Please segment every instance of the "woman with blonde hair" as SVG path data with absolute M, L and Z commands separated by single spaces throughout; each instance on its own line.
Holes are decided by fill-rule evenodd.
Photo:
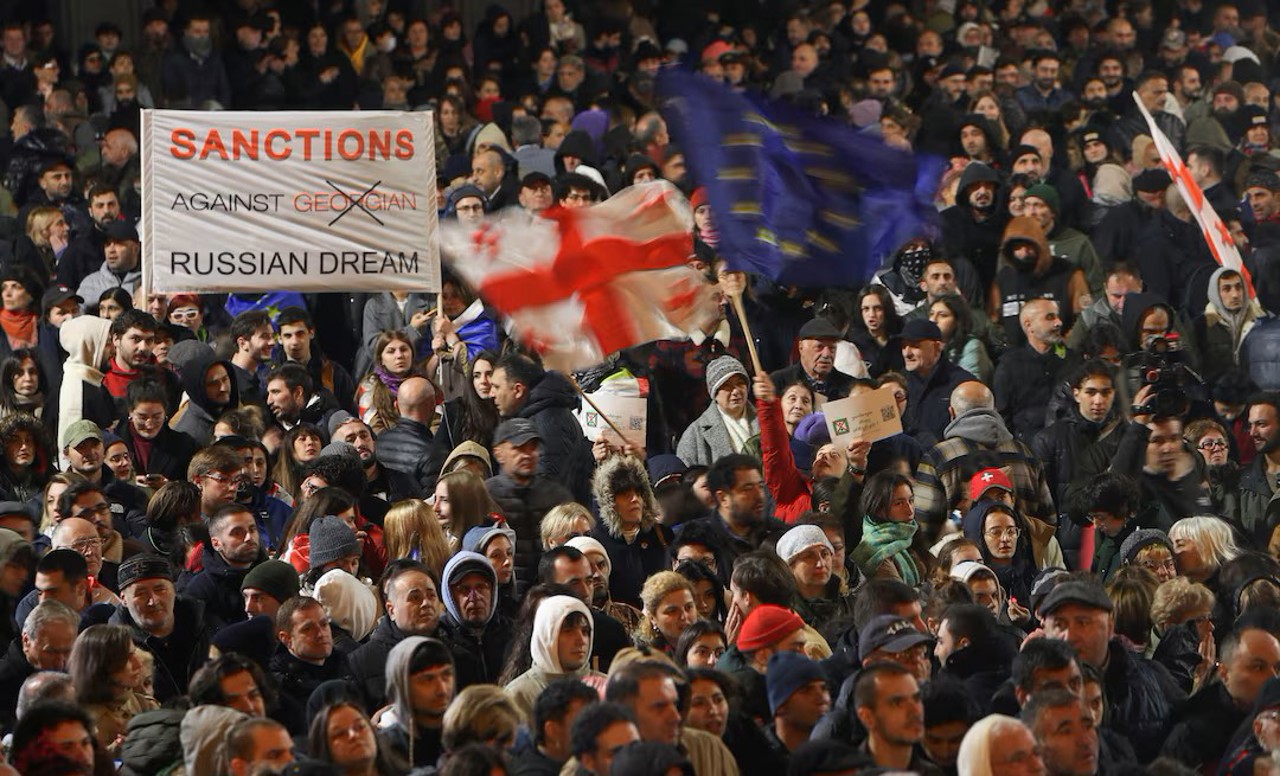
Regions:
M 691 624 L 699 619 L 694 588 L 687 578 L 675 571 L 661 571 L 649 576 L 641 591 L 642 608 L 643 614 L 638 628 L 634 636 L 637 646 L 661 650 L 670 657 L 674 655 L 674 650 L 680 636 Z
M 58 260 L 69 245 L 70 228 L 61 209 L 53 206 L 41 206 L 32 209 L 28 214 L 25 226 L 25 235 L 34 245 L 36 252 L 40 259 L 40 265 L 44 272 L 46 281 L 54 277 Z
M 518 728 L 522 720 L 521 714 L 511 698 L 503 688 L 489 684 L 480 684 L 470 686 L 461 691 L 449 706 L 443 718 L 442 743 L 445 753 L 451 753 L 469 744 L 478 744 L 492 747 L 505 751 L 514 744 Z
M 383 537 L 389 559 L 409 558 L 424 563 L 439 577 L 452 551 L 432 506 L 418 499 L 406 499 L 393 504 L 384 517 Z
M 460 470 L 441 476 L 436 485 L 433 504 L 437 520 L 449 544 L 451 552 L 457 552 L 461 547 L 461 541 L 467 530 L 479 524 L 491 516 L 501 516 L 502 511 L 484 486 L 484 481 L 470 471 Z
M 543 516 L 540 526 L 540 535 L 543 552 L 565 544 L 572 538 L 589 534 L 596 524 L 595 518 L 587 507 L 575 502 L 567 502 L 554 507 Z
M 1231 527 L 1226 521 L 1214 516 L 1194 516 L 1179 520 L 1171 526 L 1168 535 L 1173 544 L 1179 575 L 1203 584 L 1211 590 L 1216 590 L 1218 573 L 1226 563 L 1242 555 L 1242 551 L 1236 543 Z
M 139 691 L 145 679 L 143 664 L 128 628 L 120 625 L 92 625 L 81 633 L 75 641 L 68 663 L 68 670 L 76 695 L 76 699 L 94 719 L 98 742 L 113 754 L 117 754 L 130 719 L 142 712 L 159 708 L 159 703 Z

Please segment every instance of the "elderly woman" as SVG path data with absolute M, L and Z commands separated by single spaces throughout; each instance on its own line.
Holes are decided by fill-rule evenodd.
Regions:
M 596 524 L 595 518 L 588 508 L 575 502 L 571 502 L 558 505 L 545 514 L 540 524 L 540 535 L 543 552 L 567 543 L 572 538 L 589 534 Z
M 1177 576 L 1177 566 L 1174 559 L 1174 545 L 1165 533 L 1157 529 L 1140 529 L 1130 534 L 1120 547 L 1120 557 L 1123 565 L 1143 568 L 1152 573 L 1161 584 L 1167 583 Z
M 605 549 L 613 566 L 608 587 L 613 599 L 634 605 L 639 604 L 641 587 L 649 576 L 668 567 L 665 549 L 672 539 L 672 530 L 658 522 L 658 505 L 643 464 L 631 456 L 613 455 L 598 466 L 593 478 L 593 494 L 598 506 L 600 522 L 590 533 Z
M 731 453 L 742 453 L 749 440 L 761 433 L 756 413 L 747 400 L 749 377 L 741 362 L 730 356 L 721 356 L 706 366 L 706 383 L 712 402 L 699 418 L 686 428 L 677 445 L 677 455 L 689 466 L 709 466 L 716 460 Z
M 673 656 L 679 637 L 691 624 L 699 619 L 693 586 L 687 578 L 675 571 L 661 571 L 648 578 L 641 593 L 643 605 L 643 616 L 635 637 L 637 646 L 647 646 Z

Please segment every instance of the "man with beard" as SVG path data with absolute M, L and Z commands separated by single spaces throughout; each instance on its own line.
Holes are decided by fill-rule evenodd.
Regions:
M 1175 68 L 1172 72 L 1171 88 L 1178 105 L 1181 109 L 1183 119 L 1189 127 L 1197 120 L 1208 116 L 1210 112 L 1210 106 L 1204 99 L 1204 90 L 1200 72 L 1198 68 L 1191 64 L 1183 63 Z
M 108 184 L 101 183 L 93 185 L 88 194 L 88 209 L 92 227 L 72 236 L 71 242 L 57 263 L 57 282 L 72 289 L 78 288 L 83 280 L 98 269 L 102 260 L 107 227 L 121 217 L 121 206 L 117 190 Z
M 1057 187 L 1044 183 L 1030 187 L 1024 194 L 1024 214 L 1035 219 L 1045 234 L 1051 255 L 1064 259 L 1071 265 L 1083 271 L 1090 293 L 1096 296 L 1101 294 L 1104 280 L 1101 262 L 1089 238 L 1083 233 L 1064 224 L 1060 216 L 1063 208 Z M 1068 327 L 1073 316 L 1068 316 Z M 1060 300 L 1065 304 L 1067 300 Z
M 110 359 L 102 384 L 119 405 L 123 404 L 127 389 L 132 382 L 143 376 L 145 370 L 154 365 L 153 348 L 158 323 L 150 314 L 138 309 L 123 311 L 112 322 L 110 334 L 115 355 Z
M 358 455 L 365 476 L 366 484 L 364 494 L 353 494 L 359 496 L 366 495 L 387 503 L 390 490 L 387 473 L 379 464 L 376 453 L 376 443 L 370 427 L 361 420 L 340 409 L 329 418 L 329 429 L 331 441 L 343 442 L 352 446 Z M 363 508 L 364 499 L 362 498 L 362 511 L 368 514 Z
M 1238 514 L 1228 516 L 1262 547 L 1268 546 L 1269 538 L 1267 526 L 1266 510 L 1277 489 L 1277 477 L 1280 473 L 1280 395 L 1268 392 L 1254 395 L 1249 400 L 1247 413 L 1248 433 L 1256 451 L 1253 461 L 1241 471 L 1238 494 Z
M 1114 53 L 1105 53 L 1097 61 L 1095 73 L 1102 81 L 1106 91 L 1106 106 L 1114 115 L 1122 115 L 1127 112 L 1130 106 L 1132 86 L 1125 74 L 1125 67 L 1123 58 L 1119 55 Z
M 837 370 L 834 365 L 836 346 L 843 334 L 826 318 L 815 318 L 802 325 L 797 337 L 798 363 L 777 371 L 770 375 L 778 392 L 783 393 L 785 386 L 802 380 L 822 402 L 842 399 L 847 395 L 851 386 L 852 377 Z
M 1224 180 L 1226 156 L 1222 149 L 1201 145 L 1192 147 L 1188 152 L 1186 162 L 1194 180 L 1201 188 L 1204 195 L 1221 218 L 1238 217 L 1239 212 L 1238 208 L 1239 198 L 1234 192 L 1230 183 Z
M 942 243 L 948 256 L 965 256 L 977 270 L 982 288 L 989 288 L 996 274 L 1000 237 L 1008 216 L 1006 210 L 995 207 L 1000 184 L 999 174 L 988 164 L 971 161 L 961 176 L 956 195 L 956 204 L 942 212 Z
M 1245 339 L 1262 316 L 1262 311 L 1248 296 L 1242 275 L 1235 270 L 1220 266 L 1209 280 L 1208 291 L 1209 300 L 1195 326 L 1196 341 L 1201 360 L 1199 373 L 1206 384 L 1213 384 L 1229 370 L 1239 368 L 1241 359 L 1240 351 Z
M 780 536 L 786 529 L 785 524 L 773 518 L 765 518 L 765 499 L 763 475 L 759 460 L 745 454 L 731 454 L 717 459 L 707 472 L 707 487 L 715 501 L 712 513 L 681 525 L 681 531 L 693 525 L 700 525 L 709 537 L 714 537 L 717 569 L 731 570 L 739 556 L 760 548 L 766 538 Z
M 203 547 L 202 568 L 198 571 L 184 570 L 177 583 L 177 588 L 180 593 L 205 603 L 207 621 L 216 628 L 243 621 L 247 619 L 240 587 L 244 578 L 252 568 L 266 559 L 254 514 L 244 506 L 234 503 L 219 508 L 210 518 L 207 524 L 209 536 Z
M 908 669 L 896 663 L 880 662 L 867 667 L 858 676 L 854 690 L 856 715 L 867 731 L 867 738 L 860 749 L 870 755 L 877 767 L 895 771 L 909 771 L 929 776 L 942 773 L 937 767 L 925 760 L 916 749 L 924 734 L 924 710 L 918 682 Z
M 1189 123 L 1187 136 L 1196 142 L 1226 149 L 1235 147 L 1243 137 L 1247 124 L 1241 110 L 1246 102 L 1243 87 L 1237 81 L 1225 81 L 1215 86 L 1211 98 L 1209 115 L 1198 118 Z
M 1066 102 L 1074 99 L 1072 95 L 1058 86 L 1060 60 L 1057 52 L 1045 50 L 1039 53 L 1032 59 L 1033 77 L 1031 83 L 1017 90 L 1015 96 L 1021 106 L 1028 112 L 1047 112 L 1059 110 Z
M 154 685 L 156 699 L 163 702 L 184 694 L 195 671 L 208 659 L 210 633 L 204 621 L 204 609 L 202 603 L 177 595 L 172 578 L 172 570 L 168 560 L 156 555 L 143 554 L 132 557 L 120 566 L 119 575 L 122 602 L 109 623 L 128 626 L 136 644 L 155 656 Z
M 1046 407 L 1064 369 L 1075 358 L 1064 345 L 1058 301 L 1038 297 L 1024 304 L 1019 315 L 1020 323 L 1025 336 L 1025 346 L 1010 349 L 1000 360 L 992 379 L 997 410 L 1002 414 L 1017 437 L 1028 444 L 1044 427 Z
M 1043 298 L 1059 301 L 1059 314 L 1064 320 L 1064 328 L 1068 328 L 1081 308 L 1080 301 L 1090 293 L 1084 273 L 1064 259 L 1053 256 L 1038 220 L 1028 215 L 1012 219 L 1005 230 L 1000 251 L 1008 263 L 998 271 L 990 293 L 988 312 L 992 319 L 1001 321 L 1011 344 L 1021 342 L 1024 338 L 1019 317 L 1023 304 L 1032 299 Z
M 986 165 L 992 165 L 997 163 L 996 155 L 999 150 L 997 142 L 985 117 L 980 114 L 975 113 L 965 116 L 962 120 L 959 127 L 959 145 L 965 156 L 972 162 L 980 162 Z
M 1243 193 L 1254 218 L 1254 228 L 1251 239 L 1254 249 L 1265 249 L 1280 244 L 1280 176 L 1273 172 L 1263 169 L 1255 169 L 1245 180 Z

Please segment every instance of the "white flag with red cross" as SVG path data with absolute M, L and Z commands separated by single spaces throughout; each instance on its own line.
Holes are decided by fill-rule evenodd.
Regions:
M 675 187 L 664 181 L 625 188 L 605 202 L 581 209 L 552 208 L 538 217 L 514 208 L 492 216 L 476 226 L 453 221 L 440 226 L 442 255 L 453 271 L 512 322 L 516 338 L 538 351 L 547 367 L 569 372 L 598 364 L 615 351 L 657 339 L 686 339 L 718 316 L 718 299 L 713 284 L 686 263 L 692 252 L 692 216 L 688 202 Z
M 1212 255 L 1219 265 L 1235 270 L 1240 273 L 1251 299 L 1255 296 L 1251 275 L 1245 266 L 1226 225 L 1207 199 L 1178 152 L 1166 135 L 1161 131 L 1135 91 L 1133 98 L 1146 121 L 1162 161 L 1199 226 Z

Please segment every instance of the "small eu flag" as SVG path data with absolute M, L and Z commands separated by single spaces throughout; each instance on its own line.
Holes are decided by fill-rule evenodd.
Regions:
M 762 274 L 785 284 L 807 287 L 858 286 L 869 280 L 885 259 L 911 237 L 929 234 L 937 216 L 931 200 L 945 161 L 921 158 L 887 146 L 879 139 L 832 120 L 808 114 L 792 106 L 737 92 L 704 76 L 668 70 L 661 76 L 662 110 L 694 180 L 706 188 L 720 237 L 719 250 L 730 268 Z

